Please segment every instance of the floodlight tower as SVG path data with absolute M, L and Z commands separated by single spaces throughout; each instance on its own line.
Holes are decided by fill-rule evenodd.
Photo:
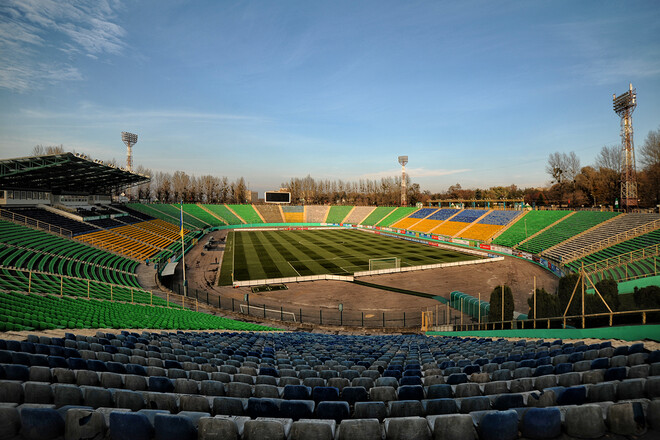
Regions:
M 626 210 L 637 206 L 638 202 L 637 197 L 637 188 L 635 159 L 633 137 L 632 114 L 637 104 L 636 99 L 636 91 L 630 82 L 629 90 L 618 96 L 614 93 L 613 98 L 613 109 L 621 119 L 622 156 L 621 167 L 621 185 L 620 206 Z
M 126 144 L 127 148 L 127 170 L 132 172 L 132 148 L 137 142 L 138 138 L 137 134 L 126 132 L 122 132 L 122 141 Z
M 401 194 L 401 206 L 407 206 L 407 191 L 406 176 L 405 167 L 408 162 L 408 156 L 399 156 L 398 159 L 399 164 L 401 164 L 402 168 Z

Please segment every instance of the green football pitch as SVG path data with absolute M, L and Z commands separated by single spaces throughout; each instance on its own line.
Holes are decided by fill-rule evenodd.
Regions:
M 424 265 L 478 259 L 479 257 L 390 237 L 352 230 L 311 230 L 309 231 L 232 231 L 228 234 L 221 268 L 220 285 L 231 285 L 233 272 L 233 280 L 238 281 L 329 274 L 340 275 L 350 275 L 355 272 L 369 270 L 369 259 L 395 257 L 400 259 L 400 267 Z

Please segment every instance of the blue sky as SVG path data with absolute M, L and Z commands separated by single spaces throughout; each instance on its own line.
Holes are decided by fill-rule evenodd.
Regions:
M 139 134 L 133 161 L 153 170 L 246 178 L 253 190 L 274 189 L 293 176 L 353 180 L 398 174 L 397 155 L 408 155 L 411 180 L 436 193 L 459 181 L 464 188 L 498 185 L 541 186 L 550 182 L 544 168 L 549 153 L 575 151 L 587 166 L 602 146 L 619 144 L 619 119 L 612 110 L 612 93 L 624 93 L 631 81 L 638 91 L 638 106 L 634 114 L 635 142 L 639 148 L 649 130 L 660 128 L 660 2 L 656 1 L 357 1 L 110 1 L 66 2 L 47 0 L 4 0 L 0 5 L 0 157 L 26 156 L 36 144 L 59 145 L 102 159 L 126 160 L 121 130 Z

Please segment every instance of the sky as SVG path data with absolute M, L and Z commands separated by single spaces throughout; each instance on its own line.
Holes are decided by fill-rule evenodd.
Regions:
M 609 1 L 338 1 L 96 0 L 82 2 L 51 0 L 3 0 L 0 4 L 0 158 L 27 156 L 36 145 L 60 145 L 95 158 L 126 163 L 126 148 L 121 139 L 122 130 L 139 134 L 132 161 L 156 172 L 182 170 L 189 174 L 244 177 L 253 191 L 273 190 L 293 177 L 352 180 L 399 175 L 398 155 L 407 155 L 409 177 L 423 189 L 438 193 L 459 182 L 465 189 L 498 185 L 545 186 L 551 180 L 544 170 L 549 153 L 575 151 L 584 165 L 590 165 L 601 147 L 621 144 L 619 118 L 612 110 L 612 94 L 626 92 L 631 81 L 637 90 L 638 104 L 633 116 L 636 146 L 640 148 L 648 132 L 660 128 L 660 1 Z

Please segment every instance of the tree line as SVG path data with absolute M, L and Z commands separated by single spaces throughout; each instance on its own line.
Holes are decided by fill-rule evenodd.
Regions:
M 592 164 L 584 166 L 575 152 L 555 152 L 549 155 L 545 169 L 551 180 L 547 187 L 520 188 L 515 185 L 468 189 L 457 183 L 440 192 L 422 191 L 419 184 L 410 182 L 410 177 L 406 176 L 408 204 L 425 203 L 431 200 L 484 200 L 523 199 L 527 205 L 541 207 L 549 205 L 574 208 L 585 207 L 613 207 L 620 196 L 622 151 L 621 146 L 603 146 Z M 226 177 L 219 177 L 210 175 L 196 176 L 179 171 L 173 173 L 155 172 L 138 165 L 134 171 L 151 176 L 151 180 L 127 192 L 132 196 L 140 199 L 168 203 L 183 201 L 191 203 L 257 203 L 250 198 L 245 179 L 241 177 L 231 181 Z M 355 181 L 346 181 L 339 179 L 315 179 L 309 175 L 303 178 L 293 177 L 279 186 L 292 193 L 292 204 L 343 204 L 392 206 L 400 204 L 401 192 L 401 176 L 386 177 L 381 179 L 362 179 Z M 640 207 L 654 207 L 660 204 L 660 128 L 650 132 L 637 152 L 637 182 Z M 33 155 L 60 153 L 64 152 L 63 145 L 47 147 L 40 145 L 33 148 Z M 109 163 L 117 164 L 113 158 Z
M 375 179 L 361 179 L 357 181 L 344 181 L 340 179 L 333 180 L 327 179 L 314 179 L 309 175 L 303 178 L 292 178 L 288 181 L 281 184 L 281 188 L 291 192 L 292 203 L 301 204 L 341 204 L 391 206 L 400 204 L 401 194 L 401 177 L 397 176 Z M 408 204 L 413 205 L 420 200 L 420 184 L 410 184 L 410 178 L 406 175 L 407 193 Z

